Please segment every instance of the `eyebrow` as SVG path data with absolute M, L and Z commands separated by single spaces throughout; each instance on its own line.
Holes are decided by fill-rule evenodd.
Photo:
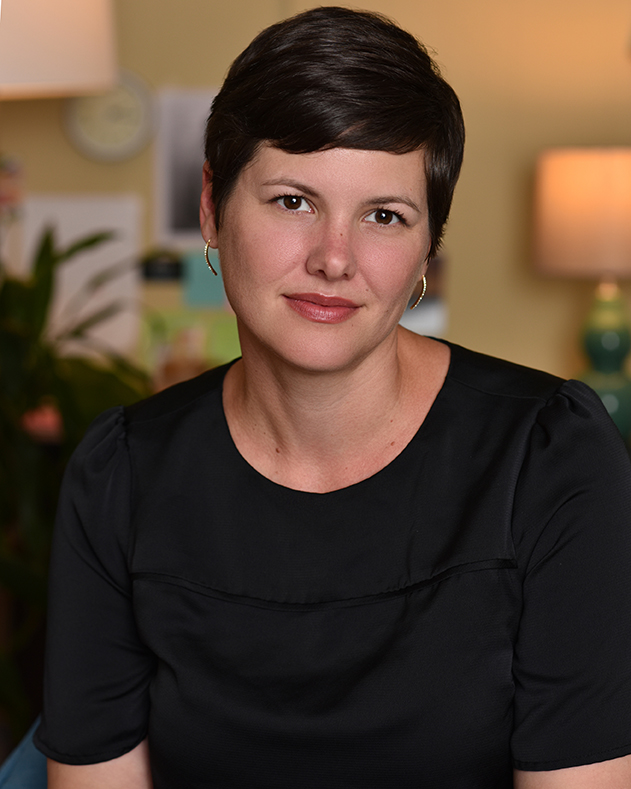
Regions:
M 280 178 L 263 182 L 263 186 L 285 186 L 290 187 L 302 192 L 307 196 L 315 198 L 319 198 L 320 194 L 308 186 L 292 179 L 288 178 Z
M 380 196 L 368 201 L 368 204 L 375 204 L 402 203 L 409 206 L 416 212 L 421 213 L 421 210 L 415 202 L 405 196 L 397 195 L 392 195 L 390 196 Z
M 316 198 L 320 197 L 319 193 L 307 185 L 289 178 L 280 178 L 263 182 L 263 186 L 285 186 L 293 188 L 301 192 L 309 197 Z M 394 203 L 401 203 L 407 205 L 419 214 L 422 213 L 420 208 L 413 200 L 401 195 L 387 195 L 385 196 L 377 196 L 368 200 L 364 201 L 364 206 Z

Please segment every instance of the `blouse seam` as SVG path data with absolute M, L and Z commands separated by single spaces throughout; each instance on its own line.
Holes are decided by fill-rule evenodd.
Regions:
M 515 546 L 514 536 L 515 506 L 516 495 L 524 470 L 524 465 L 528 457 L 533 438 L 533 432 L 538 423 L 539 416 L 542 410 L 549 405 L 552 400 L 559 395 L 565 385 L 571 383 L 576 383 L 573 379 L 569 379 L 562 382 L 560 386 L 546 398 L 540 397 L 542 404 L 540 408 L 533 414 L 532 419 L 524 445 L 524 449 L 513 489 L 513 500 L 511 514 L 511 528 L 510 532 L 512 545 L 516 556 L 518 555 Z M 537 538 L 530 552 L 530 556 L 534 553 L 539 542 L 559 509 L 555 509 L 550 515 L 546 522 L 541 527 Z M 530 557 L 523 564 L 517 562 L 523 581 L 527 578 L 537 565 L 534 567 L 529 567 Z
M 559 384 L 549 395 L 535 394 L 519 394 L 501 391 L 497 391 L 481 387 L 460 378 L 452 373 L 450 380 L 474 391 L 491 396 L 511 398 L 511 399 L 529 401 L 539 401 L 544 408 L 552 398 L 558 395 L 561 389 L 571 381 L 559 379 Z
M 514 559 L 496 558 L 457 565 L 430 578 L 390 590 L 367 595 L 319 601 L 297 602 L 284 601 L 225 591 L 205 584 L 168 573 L 150 572 L 132 572 L 132 580 L 155 579 L 164 583 L 180 587 L 184 585 L 198 588 L 200 594 L 208 593 L 211 597 L 219 597 L 246 605 L 256 606 L 263 604 L 289 608 L 303 609 L 307 607 L 343 607 L 382 602 L 411 594 L 455 576 L 488 570 L 517 569 L 517 564 Z

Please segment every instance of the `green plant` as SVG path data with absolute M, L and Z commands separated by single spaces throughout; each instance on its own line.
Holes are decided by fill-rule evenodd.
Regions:
M 42 629 L 45 608 L 47 564 L 58 490 L 66 462 L 91 420 L 107 407 L 116 404 L 128 404 L 150 393 L 146 375 L 119 355 L 99 348 L 99 357 L 63 355 L 62 342 L 71 339 L 92 347 L 88 329 L 111 317 L 124 306 L 116 302 L 72 322 L 55 338 L 47 334 L 47 321 L 57 268 L 79 253 L 108 241 L 110 233 L 93 234 L 63 249 L 57 248 L 52 230 L 47 230 L 41 238 L 29 279 L 22 280 L 7 275 L 0 265 L 0 590 L 0 697 L 0 708 L 15 737 L 21 736 L 34 711 L 29 708 L 29 697 L 20 674 L 20 659 Z M 80 295 L 83 301 L 123 270 L 119 264 L 91 279 Z

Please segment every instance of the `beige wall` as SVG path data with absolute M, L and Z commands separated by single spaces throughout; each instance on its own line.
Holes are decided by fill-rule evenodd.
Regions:
M 449 261 L 448 298 L 450 313 L 449 338 L 471 347 L 569 376 L 581 365 L 575 337 L 589 303 L 591 288 L 588 284 L 541 281 L 530 269 L 529 230 L 533 166 L 538 151 L 551 145 L 631 144 L 631 6 L 624 0 L 389 0 L 387 12 L 429 45 L 461 99 L 468 130 L 467 152 L 445 246 Z M 142 75 L 153 87 L 214 85 L 220 82 L 229 62 L 260 28 L 289 14 L 317 4 L 292 0 L 117 0 L 120 63 Z M 151 242 L 152 152 L 150 148 L 129 162 L 105 166 L 84 160 L 66 141 L 61 126 L 62 101 L 7 102 L 0 106 L 0 148 L 23 157 L 28 190 L 40 192 L 140 192 L 146 203 L 146 240 Z M 362 7 L 382 11 L 383 3 L 365 0 Z

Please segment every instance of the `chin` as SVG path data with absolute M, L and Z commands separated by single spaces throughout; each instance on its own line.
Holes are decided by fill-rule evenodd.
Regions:
M 294 369 L 312 373 L 335 373 L 354 369 L 370 356 L 390 347 L 390 339 L 396 335 L 396 324 L 390 319 L 376 326 L 359 323 L 353 325 L 349 322 L 329 326 L 298 322 L 292 325 L 284 324 L 282 331 L 278 321 L 275 331 L 269 332 L 271 321 L 263 325 L 249 327 L 240 321 L 239 332 L 244 356 L 270 356 Z
M 314 342 L 312 338 L 306 338 L 302 341 L 298 338 L 294 338 L 294 342 L 270 347 L 275 356 L 296 370 L 300 370 L 306 373 L 321 374 L 327 373 L 331 374 L 354 370 L 377 348 L 370 346 L 364 346 L 350 345 L 342 341 L 337 337 L 330 337 L 328 341 Z

